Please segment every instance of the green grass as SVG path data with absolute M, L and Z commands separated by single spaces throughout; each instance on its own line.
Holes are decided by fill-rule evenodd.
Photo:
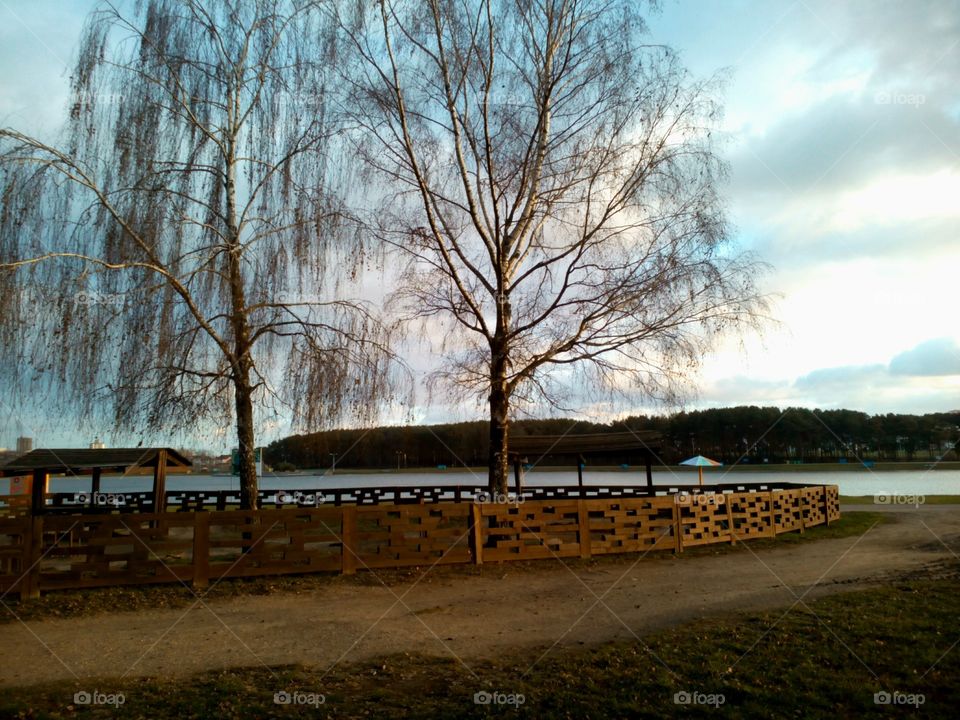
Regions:
M 952 580 L 900 582 L 890 587 L 835 595 L 788 610 L 704 620 L 628 642 L 609 643 L 595 648 L 556 649 L 541 659 L 542 650 L 463 664 L 454 659 L 404 655 L 384 657 L 372 662 L 336 665 L 331 669 L 305 666 L 241 669 L 206 673 L 186 679 L 146 679 L 69 682 L 5 690 L 0 705 L 2 717 L 45 718 L 98 717 L 89 707 L 71 708 L 73 693 L 81 689 L 125 694 L 125 703 L 114 716 L 136 718 L 192 718 L 295 717 L 305 709 L 273 705 L 273 693 L 282 690 L 321 693 L 326 700 L 312 716 L 347 718 L 480 718 L 494 715 L 539 718 L 696 717 L 719 718 L 839 718 L 881 715 L 953 718 L 960 703 L 960 648 L 950 648 L 960 637 L 955 618 L 960 614 L 960 581 L 955 567 Z M 518 710 L 474 705 L 473 694 L 482 690 L 524 695 L 524 703 Z M 873 693 L 883 691 L 925 695 L 921 709 L 874 706 Z M 725 696 L 721 706 L 676 706 L 673 694 L 684 691 Z
M 935 505 L 952 504 L 960 504 L 960 495 L 922 495 L 915 493 L 904 492 L 897 494 L 907 497 L 916 496 L 918 499 L 923 497 L 921 504 L 931 504 Z M 840 502 L 847 504 L 862 504 L 883 506 L 883 503 L 875 503 L 875 496 L 871 495 L 865 496 L 840 496 Z M 913 504 L 907 504 L 898 506 L 904 508 L 908 508 L 913 507 Z

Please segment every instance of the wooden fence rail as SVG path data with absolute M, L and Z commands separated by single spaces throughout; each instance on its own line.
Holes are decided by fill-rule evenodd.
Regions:
M 16 592 L 23 598 L 37 597 L 41 591 L 150 583 L 184 583 L 200 588 L 224 578 L 320 572 L 353 574 L 356 570 L 572 557 L 668 550 L 720 542 L 730 543 L 804 529 L 840 519 L 838 486 L 798 486 L 791 489 L 680 492 L 673 495 L 527 499 L 482 502 L 388 503 L 275 509 L 103 514 L 82 513 L 0 517 L 0 597 Z

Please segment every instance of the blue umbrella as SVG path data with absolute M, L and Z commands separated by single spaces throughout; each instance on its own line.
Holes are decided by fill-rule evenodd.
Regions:
M 703 486 L 703 467 L 718 467 L 723 465 L 723 463 L 699 455 L 692 458 L 690 458 L 679 463 L 681 465 L 698 467 L 699 475 L 699 484 Z

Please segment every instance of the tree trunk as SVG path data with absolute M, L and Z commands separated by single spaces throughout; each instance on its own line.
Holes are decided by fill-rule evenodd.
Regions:
M 228 264 L 231 301 L 231 322 L 233 326 L 235 358 L 233 368 L 233 377 L 237 422 L 241 499 L 241 510 L 255 510 L 259 508 L 258 495 L 259 486 L 256 471 L 254 419 L 250 378 L 252 363 L 250 356 L 250 339 L 245 297 L 243 271 L 241 263 L 241 229 L 238 223 L 236 195 L 236 146 L 238 130 L 236 126 L 227 144 L 224 173 L 226 195 Z M 230 92 L 231 116 L 235 123 L 240 114 L 237 104 L 238 93 Z
M 235 379 L 235 399 L 237 418 L 237 427 L 240 479 L 241 509 L 248 510 L 255 510 L 259 508 L 258 497 L 258 480 L 256 472 L 255 441 L 252 395 L 248 377 Z
M 491 493 L 502 495 L 508 492 L 509 472 L 508 448 L 509 414 L 509 397 L 507 375 L 507 359 L 502 349 L 493 353 L 491 368 L 491 391 L 489 399 L 490 409 L 489 475 L 488 486 Z

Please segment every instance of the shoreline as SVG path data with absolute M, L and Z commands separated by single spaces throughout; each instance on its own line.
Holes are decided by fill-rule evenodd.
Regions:
M 960 461 L 877 462 L 874 466 L 866 466 L 858 462 L 842 463 L 764 464 L 738 464 L 734 466 L 727 465 L 714 468 L 703 468 L 704 475 L 731 472 L 757 472 L 797 473 L 816 472 L 868 472 L 960 470 Z M 472 472 L 482 476 L 487 473 L 487 467 L 459 466 L 448 466 L 445 470 L 434 467 L 404 468 L 399 470 L 395 468 L 339 468 L 334 475 L 432 474 L 441 475 Z M 317 476 L 329 474 L 330 468 L 309 468 L 290 472 L 271 472 L 268 476 L 277 477 Z M 632 473 L 644 471 L 644 465 L 631 465 L 627 470 L 618 465 L 586 465 L 585 470 L 595 471 Z M 696 476 L 698 468 L 694 467 L 671 465 L 652 465 L 652 472 L 688 473 Z M 532 472 L 569 472 L 577 466 L 572 464 L 563 466 L 537 466 Z M 229 474 L 217 474 L 216 477 L 229 477 Z

